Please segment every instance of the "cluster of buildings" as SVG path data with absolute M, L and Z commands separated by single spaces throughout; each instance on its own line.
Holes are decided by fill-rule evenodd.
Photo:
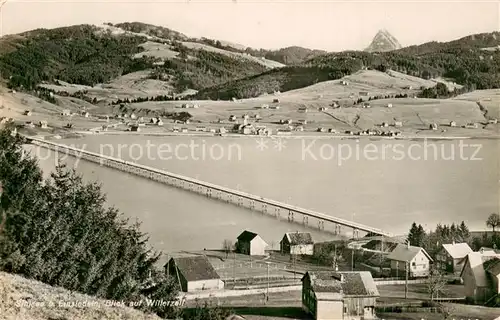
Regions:
M 424 248 L 412 246 L 407 243 L 399 243 L 395 240 L 386 244 L 392 275 L 402 278 L 407 271 L 409 278 L 429 277 L 432 264 L 443 273 L 462 278 L 467 298 L 471 303 L 486 304 L 493 300 L 500 300 L 500 250 L 484 248 L 475 253 L 466 243 L 457 243 L 443 244 L 434 261 Z M 376 304 L 380 294 L 370 271 L 340 271 L 334 266 L 331 271 L 306 271 L 302 278 L 302 292 L 301 297 L 302 307 L 316 319 L 376 319 Z M 166 272 L 177 279 L 180 288 L 185 292 L 195 292 L 201 290 L 220 290 L 224 288 L 224 282 L 205 255 L 190 256 L 171 258 L 165 266 Z M 284 254 L 297 255 L 312 255 L 314 251 L 314 240 L 309 232 L 287 232 L 281 238 L 279 251 Z M 253 256 L 266 256 L 267 242 L 257 233 L 245 230 L 237 238 L 235 248 L 238 253 Z

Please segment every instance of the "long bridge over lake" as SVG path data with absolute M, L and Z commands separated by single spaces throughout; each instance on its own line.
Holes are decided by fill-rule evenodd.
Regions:
M 36 138 L 26 137 L 27 141 L 31 144 L 92 162 L 149 179 L 155 181 L 194 192 L 216 199 L 264 213 L 273 215 L 279 219 L 287 217 L 288 222 L 301 223 L 306 226 L 314 227 L 316 221 L 318 230 L 331 231 L 336 234 L 341 234 L 343 228 L 352 229 L 353 238 L 358 238 L 360 232 L 390 237 L 394 235 L 383 230 L 355 222 L 331 216 L 326 214 L 303 208 L 237 190 L 232 189 L 196 179 L 146 166 L 133 162 L 107 156 L 81 149 Z M 325 230 L 325 221 L 328 225 Z

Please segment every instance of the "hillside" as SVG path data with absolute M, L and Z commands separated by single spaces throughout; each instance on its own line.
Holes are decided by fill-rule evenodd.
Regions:
M 133 320 L 144 319 L 153 320 L 162 318 L 155 315 L 147 314 L 126 306 L 120 305 L 111 306 L 109 301 L 78 293 L 69 291 L 63 288 L 53 287 L 38 281 L 27 279 L 17 275 L 0 272 L 0 319 L 11 320 L 17 319 L 30 320 L 78 319 L 85 320 L 96 319 L 128 319 Z M 71 303 L 75 304 L 80 303 L 80 306 L 70 305 Z
M 320 55 L 326 54 L 328 52 L 323 50 L 310 49 L 297 46 L 293 46 L 289 47 L 283 48 L 276 50 L 270 50 L 246 48 L 244 51 L 258 57 L 262 57 L 288 65 L 298 65 L 303 63 L 308 60 Z
M 151 70 L 140 80 L 169 78 L 163 87 L 173 87 L 163 93 L 169 94 L 182 92 L 188 89 L 198 90 L 233 80 L 261 73 L 271 68 L 282 66 L 282 64 L 246 54 L 229 51 L 194 42 L 182 34 L 166 28 L 134 23 L 114 25 L 105 24 L 101 26 L 81 25 L 48 30 L 38 29 L 15 36 L 0 38 L 4 49 L 0 53 L 0 73 L 11 87 L 31 89 L 43 82 L 53 83 L 57 79 L 65 82 L 92 87 L 98 84 L 105 84 L 119 77 L 138 71 Z

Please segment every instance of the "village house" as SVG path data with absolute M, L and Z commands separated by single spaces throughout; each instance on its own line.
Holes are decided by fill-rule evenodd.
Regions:
M 496 119 L 490 119 L 488 120 L 488 124 L 497 124 L 498 123 L 498 119 L 494 118 Z
M 234 115 L 230 115 L 229 117 L 229 121 L 236 121 L 236 116 Z
M 300 112 L 308 113 L 306 112 L 308 112 L 308 108 L 306 107 L 301 107 L 297 110 Z
M 224 283 L 206 256 L 198 255 L 197 256 L 175 257 L 170 259 L 168 263 L 164 266 L 168 275 L 175 277 L 180 287 L 183 292 L 191 292 L 205 290 L 219 290 L 224 288 Z
M 164 124 L 161 118 L 158 117 L 156 123 L 157 126 L 162 126 Z
M 452 273 L 459 276 L 462 271 L 464 259 L 467 255 L 473 251 L 467 243 L 454 243 L 449 244 L 443 244 L 440 249 L 436 256 L 436 262 L 438 269 L 445 273 Z
M 364 103 L 363 104 L 363 108 L 371 108 L 371 107 L 370 103 L 366 102 Z
M 391 264 L 391 273 L 396 277 L 404 277 L 406 268 L 408 268 L 408 275 L 410 278 L 425 277 L 429 276 L 430 264 L 433 261 L 429 254 L 423 248 L 409 245 L 410 244 L 398 244 L 396 247 L 387 257 Z M 405 265 L 408 264 L 408 267 Z
M 280 242 L 280 249 L 281 253 L 296 255 L 313 255 L 314 251 L 314 242 L 312 238 L 311 233 L 307 232 L 300 232 L 289 232 L 285 234 Z
M 338 108 L 340 106 L 338 102 L 336 101 L 334 101 L 329 105 L 334 108 Z
M 135 124 L 133 125 L 131 125 L 129 129 L 132 132 L 139 132 L 141 131 L 139 126 Z
M 64 109 L 61 113 L 62 116 L 70 116 L 71 114 L 70 110 L 66 109 Z
M 25 116 L 31 116 L 32 114 L 32 112 L 28 110 L 25 110 L 24 113 Z
M 84 112 L 86 111 L 82 112 L 82 116 L 86 118 L 88 118 L 90 116 L 89 112 Z
M 402 121 L 395 121 L 394 123 L 394 127 L 402 127 L 403 125 Z
M 342 79 L 340 83 L 345 86 L 349 85 L 348 84 L 348 82 L 344 80 L 343 81 Z
M 270 106 L 270 109 L 277 110 L 281 109 L 280 108 L 280 106 L 278 105 L 277 105 Z
M 263 109 L 269 109 L 269 105 L 267 104 L 263 104 L 258 108 Z
M 435 123 L 433 123 L 429 125 L 429 129 L 432 130 L 436 130 L 438 129 L 438 125 Z
M 326 107 L 321 107 L 320 106 L 319 111 L 326 111 L 329 109 Z
M 317 320 L 333 320 L 340 319 L 361 320 L 376 319 L 376 314 L 375 310 L 377 298 L 380 296 L 378 290 L 370 272 L 365 271 L 357 272 L 322 271 L 314 272 L 308 271 L 302 278 L 302 305 L 304 310 L 310 314 Z
M 236 246 L 238 252 L 244 254 L 255 256 L 265 256 L 265 250 L 268 245 L 258 234 L 245 230 L 237 237 L 237 241 Z
M 392 103 L 388 103 L 387 106 L 388 108 L 392 108 L 393 107 Z
M 329 128 L 328 131 L 330 133 L 337 133 L 337 131 L 333 128 Z
M 45 129 L 49 128 L 48 127 L 48 125 L 47 121 L 43 120 L 39 122 L 39 124 L 40 128 Z
M 130 119 L 134 119 L 133 120 L 137 119 L 137 117 L 133 112 L 130 116 Z
M 369 94 L 369 92 L 365 91 L 360 91 L 359 94 L 361 96 L 368 96 Z
M 247 125 L 243 125 L 239 132 L 245 135 L 255 134 L 256 131 L 253 125 L 249 124 L 245 124 Z
M 484 252 L 470 252 L 465 258 L 463 263 L 464 267 L 460 275 L 464 283 L 466 299 L 471 303 L 485 305 L 498 305 L 500 302 L 499 296 L 500 292 L 500 254 L 492 252 Z
M 457 123 L 455 121 L 451 121 L 449 125 L 451 127 L 456 127 L 457 125 Z
M 274 100 L 273 98 L 273 103 L 278 103 L 281 101 L 279 99 L 275 98 Z
M 381 127 L 387 127 L 390 125 L 388 123 L 384 122 L 381 124 Z
M 478 128 L 478 124 L 476 123 L 468 123 L 463 127 L 465 128 L 472 129 L 476 129 Z

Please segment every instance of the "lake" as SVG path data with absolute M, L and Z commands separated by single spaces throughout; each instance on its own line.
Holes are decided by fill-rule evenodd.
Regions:
M 254 138 L 118 135 L 93 135 L 80 139 L 66 139 L 59 142 L 199 179 L 383 229 L 396 234 L 406 233 L 414 220 L 428 229 L 434 228 L 437 223 L 466 222 L 473 230 L 486 229 L 485 220 L 490 213 L 499 211 L 499 140 L 461 140 L 422 141 L 351 139 Z M 330 234 L 287 222 L 286 218 L 281 220 L 242 208 L 84 161 L 66 157 L 64 161 L 73 166 L 88 180 L 99 180 L 110 204 L 115 206 L 127 216 L 142 221 L 142 230 L 150 235 L 150 242 L 154 248 L 166 252 L 220 248 L 224 239 L 235 239 L 240 232 L 247 229 L 258 233 L 275 248 L 286 231 L 311 230 L 316 241 L 332 239 Z M 56 155 L 49 150 L 37 150 L 42 168 L 48 173 L 54 166 Z

